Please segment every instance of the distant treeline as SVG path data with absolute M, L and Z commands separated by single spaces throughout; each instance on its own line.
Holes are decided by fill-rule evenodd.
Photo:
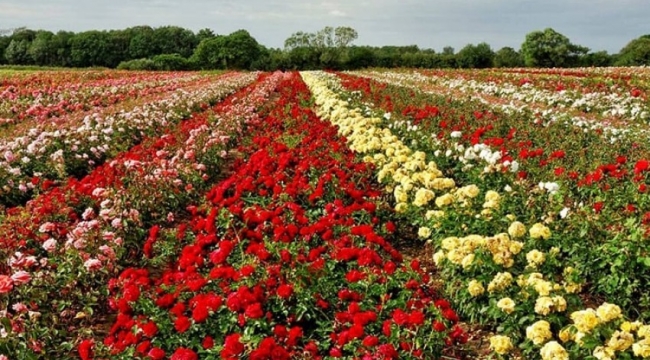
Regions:
M 54 33 L 48 31 L 23 28 L 0 32 L 0 64 L 63 67 L 102 67 L 141 70 L 188 70 L 211 69 L 287 70 L 294 69 L 354 69 L 370 67 L 460 68 L 517 67 L 525 66 L 544 67 L 611 66 L 650 65 L 650 35 L 645 35 L 631 41 L 617 54 L 609 54 L 605 51 L 591 52 L 588 48 L 571 43 L 567 37 L 549 28 L 527 34 L 520 49 L 505 47 L 495 51 L 487 43 L 469 44 L 457 52 L 451 47 L 446 47 L 440 52 L 430 49 L 420 49 L 417 45 L 376 47 L 351 45 L 358 35 L 354 29 L 347 27 L 327 27 L 315 33 L 296 32 L 286 39 L 284 49 L 268 48 L 260 44 L 245 30 L 239 30 L 228 35 L 217 35 L 209 28 L 196 32 L 176 26 L 157 27 L 137 26 L 122 30 L 73 32 L 61 31 Z

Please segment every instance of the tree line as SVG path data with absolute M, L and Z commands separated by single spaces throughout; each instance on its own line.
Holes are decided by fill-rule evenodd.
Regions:
M 218 35 L 208 28 L 196 32 L 177 26 L 152 27 L 148 26 L 137 26 L 121 30 L 72 32 L 66 31 L 53 32 L 23 28 L 0 31 L 0 64 L 63 67 L 102 67 L 141 70 L 187 70 L 210 69 L 270 70 L 313 69 L 355 69 L 369 67 L 460 68 L 513 67 L 529 66 L 534 67 L 621 66 L 650 65 L 650 35 L 645 35 L 631 41 L 616 54 L 599 51 L 594 52 L 583 46 L 574 44 L 565 36 L 550 28 L 534 31 L 526 35 L 520 49 L 504 47 L 496 51 L 487 43 L 469 44 L 458 51 L 448 46 L 437 52 L 432 49 L 422 49 L 415 45 L 405 46 L 358 46 L 352 44 L 358 37 L 357 31 L 349 27 L 326 27 L 316 32 L 296 32 L 287 38 L 283 48 L 268 48 L 260 44 L 245 30 L 239 30 L 227 35 Z

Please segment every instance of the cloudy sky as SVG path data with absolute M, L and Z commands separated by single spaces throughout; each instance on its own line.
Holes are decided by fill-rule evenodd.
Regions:
M 351 26 L 359 32 L 358 45 L 406 45 L 415 44 L 423 48 L 433 48 L 439 51 L 448 44 L 458 50 L 469 43 L 489 42 L 495 50 L 506 45 L 519 49 L 527 32 L 550 27 L 567 36 L 575 43 L 597 50 L 617 52 L 630 40 L 644 34 L 650 34 L 650 11 L 649 0 L 122 0 L 0 0 L 0 30 L 23 26 L 35 29 L 82 31 L 92 29 L 119 29 L 136 25 L 179 25 L 195 31 L 207 27 L 219 34 L 226 34 L 239 29 L 246 29 L 262 44 L 272 47 L 282 47 L 285 39 L 295 31 L 315 31 L 325 26 Z

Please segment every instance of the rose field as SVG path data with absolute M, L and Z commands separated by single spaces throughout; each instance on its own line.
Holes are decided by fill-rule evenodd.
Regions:
M 343 72 L 152 72 L 93 70 L 0 72 L 0 359 L 430 359 L 650 359 L 650 68 L 615 68 L 452 70 L 373 69 Z

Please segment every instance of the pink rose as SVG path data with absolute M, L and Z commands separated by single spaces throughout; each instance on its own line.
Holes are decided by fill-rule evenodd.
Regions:
M 93 271 L 101 268 L 102 264 L 100 260 L 92 258 L 87 260 L 84 263 L 84 267 L 89 271 Z
M 55 250 L 57 245 L 57 241 L 54 239 L 50 238 L 44 242 L 42 246 L 47 252 L 51 252 Z
M 12 279 L 8 276 L 4 275 L 0 275 L 0 294 L 7 293 L 12 290 L 13 287 L 13 283 Z
M 16 285 L 19 285 L 27 283 L 31 280 L 31 274 L 25 271 L 18 271 L 11 276 L 11 278 Z

